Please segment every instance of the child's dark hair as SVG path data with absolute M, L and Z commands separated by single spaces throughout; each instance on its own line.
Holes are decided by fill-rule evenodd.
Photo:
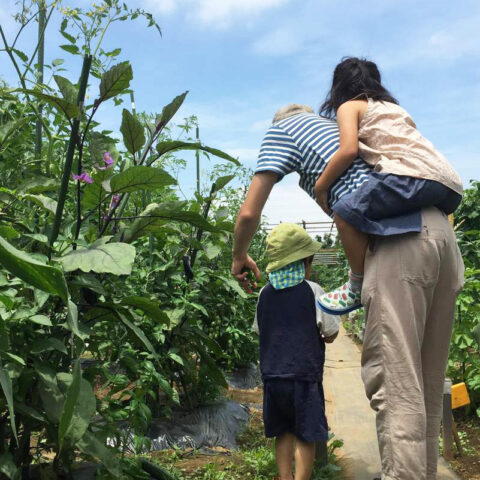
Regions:
M 384 101 L 398 104 L 398 102 L 381 83 L 381 76 L 377 66 L 374 62 L 354 57 L 344 57 L 340 63 L 335 67 L 331 89 L 320 109 L 320 115 L 330 118 L 334 118 L 336 114 L 337 109 L 344 103 L 355 98 L 371 98 L 375 100 Z

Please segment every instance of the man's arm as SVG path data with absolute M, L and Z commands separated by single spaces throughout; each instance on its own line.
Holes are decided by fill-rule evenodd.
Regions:
M 250 282 L 248 278 L 248 272 L 243 272 L 243 270 L 252 270 L 257 280 L 260 280 L 260 272 L 254 260 L 249 257 L 247 253 L 253 237 L 258 227 L 262 211 L 270 193 L 274 185 L 278 179 L 278 174 L 273 172 L 265 171 L 254 175 L 245 200 L 239 211 L 235 225 L 234 236 L 232 273 L 247 292 L 251 292 Z M 255 288 L 255 284 L 251 285 Z

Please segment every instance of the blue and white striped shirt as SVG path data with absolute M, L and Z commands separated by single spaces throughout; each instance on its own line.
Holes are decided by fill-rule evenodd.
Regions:
M 339 130 L 336 122 L 314 114 L 302 113 L 287 118 L 271 126 L 265 135 L 261 148 L 255 173 L 266 171 L 272 171 L 280 175 L 280 178 L 294 171 L 298 172 L 300 176 L 299 186 L 315 199 L 314 185 L 319 176 L 325 169 L 327 164 L 339 147 Z M 329 193 L 329 203 L 331 207 L 344 195 L 353 192 L 368 179 L 372 168 L 358 156 L 352 164 L 332 186 Z

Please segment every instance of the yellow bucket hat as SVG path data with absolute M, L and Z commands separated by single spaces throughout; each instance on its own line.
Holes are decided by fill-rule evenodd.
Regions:
M 305 230 L 298 225 L 290 223 L 281 223 L 270 232 L 266 239 L 267 251 L 269 262 L 266 269 L 267 273 L 277 270 L 293 262 L 310 256 L 321 250 L 322 246 L 319 242 L 313 240 Z

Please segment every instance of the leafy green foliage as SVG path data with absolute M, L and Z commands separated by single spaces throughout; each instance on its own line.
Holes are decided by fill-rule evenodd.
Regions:
M 145 433 L 152 417 L 167 417 L 174 408 L 192 408 L 212 400 L 226 387 L 225 370 L 256 360 L 258 341 L 249 330 L 256 299 L 249 298 L 229 276 L 233 221 L 244 192 L 228 183 L 235 178 L 246 185 L 250 173 L 238 168 L 238 161 L 220 150 L 196 143 L 188 135 L 196 119 L 187 119 L 177 128 L 169 124 L 186 98 L 186 91 L 167 104 L 160 114 L 117 112 L 122 121 L 120 132 L 103 131 L 95 116 L 107 99 L 120 106 L 129 90 L 133 74 L 130 63 L 116 61 L 121 49 L 105 51 L 100 47 L 109 24 L 143 16 L 150 26 L 157 26 L 150 14 L 130 8 L 116 0 L 111 0 L 87 13 L 80 9 L 70 10 L 61 21 L 62 49 L 69 55 L 84 56 L 84 67 L 91 58 L 90 76 L 86 67 L 77 83 L 78 71 L 70 76 L 66 59 L 55 59 L 50 66 L 53 79 L 39 86 L 33 68 L 26 69 L 30 89 L 20 88 L 0 88 L 0 169 L 3 185 L 0 189 L 0 398 L 0 474 L 18 480 L 21 466 L 45 462 L 45 452 L 53 452 L 54 461 L 41 472 L 46 477 L 68 476 L 75 460 L 92 459 L 102 462 L 102 478 L 147 478 L 137 460 L 124 455 L 128 444 L 132 443 L 137 454 L 150 445 Z M 203 191 L 186 201 L 177 185 L 185 164 L 173 154 L 180 149 L 199 149 L 229 164 L 216 166 Z M 82 86 L 93 83 L 92 75 L 100 81 L 98 98 L 81 102 Z M 35 44 L 31 53 L 15 52 L 15 58 L 28 63 L 34 56 Z M 52 235 L 52 214 L 59 232 Z M 262 233 L 254 245 L 261 252 Z M 71 173 L 86 175 L 73 181 Z M 41 122 L 40 138 L 35 135 Z

